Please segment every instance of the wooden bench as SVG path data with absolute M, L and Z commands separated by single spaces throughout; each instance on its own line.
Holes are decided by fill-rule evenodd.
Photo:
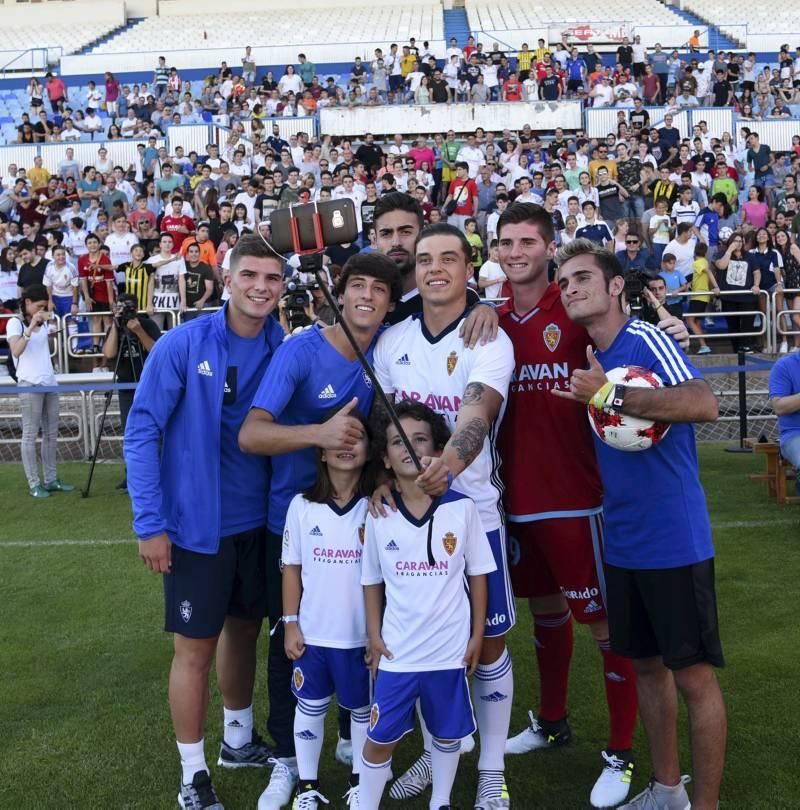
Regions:
M 787 482 L 796 478 L 796 472 L 790 463 L 781 456 L 779 443 L 773 442 L 760 442 L 753 439 L 745 439 L 745 445 L 751 448 L 754 453 L 764 455 L 766 462 L 765 473 L 749 475 L 750 479 L 754 481 L 763 481 L 767 483 L 769 495 L 775 498 L 778 504 L 793 504 L 800 503 L 800 496 L 787 495 Z

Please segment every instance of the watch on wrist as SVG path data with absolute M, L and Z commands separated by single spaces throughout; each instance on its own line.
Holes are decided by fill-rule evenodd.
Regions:
M 298 614 L 293 614 L 291 615 L 282 616 L 282 620 L 284 624 L 291 623 L 298 623 Z
M 614 412 L 621 412 L 623 408 L 626 389 L 626 386 L 621 384 L 616 384 L 612 394 L 607 401 L 607 407 Z

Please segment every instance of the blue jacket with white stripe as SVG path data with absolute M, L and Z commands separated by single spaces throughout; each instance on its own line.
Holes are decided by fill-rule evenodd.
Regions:
M 128 486 L 133 508 L 133 530 L 140 539 L 149 539 L 166 532 L 172 542 L 188 550 L 209 554 L 217 553 L 220 539 L 222 507 L 220 493 L 221 420 L 228 355 L 226 328 L 227 303 L 219 312 L 197 318 L 166 333 L 156 344 L 147 359 L 125 429 L 124 446 Z M 272 317 L 266 319 L 263 331 L 265 355 L 271 356 L 284 339 L 284 332 Z

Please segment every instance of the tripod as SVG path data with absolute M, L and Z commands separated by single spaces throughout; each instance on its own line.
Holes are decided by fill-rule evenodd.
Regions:
M 121 324 L 116 317 L 114 323 L 118 333 L 118 342 L 117 353 L 111 383 L 115 385 L 118 381 L 119 368 L 123 352 L 127 354 L 133 382 L 138 382 L 138 377 L 132 351 L 132 340 L 125 325 Z M 91 457 L 91 465 L 86 484 L 80 495 L 84 499 L 89 496 L 107 414 L 114 392 L 113 390 L 107 390 L 104 396 L 105 400 L 103 410 L 97 432 L 95 443 Z M 141 348 L 138 353 L 141 357 Z

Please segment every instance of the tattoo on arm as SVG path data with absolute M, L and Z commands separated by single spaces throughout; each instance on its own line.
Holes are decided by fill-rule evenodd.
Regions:
M 477 456 L 482 448 L 488 429 L 486 422 L 482 419 L 475 417 L 457 431 L 450 440 L 452 446 L 456 451 L 459 458 L 468 466 Z
M 485 390 L 485 386 L 480 383 L 469 383 L 462 398 L 461 405 L 469 405 L 474 404 L 480 401 Z

